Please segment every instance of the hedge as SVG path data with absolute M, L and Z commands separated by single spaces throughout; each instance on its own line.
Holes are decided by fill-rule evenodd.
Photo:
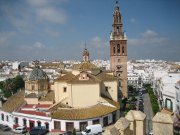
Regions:
M 150 84 L 148 85 L 146 85 L 146 89 L 147 89 L 150 99 L 153 112 L 155 115 L 159 110 L 159 106 L 156 96 L 155 96 Z

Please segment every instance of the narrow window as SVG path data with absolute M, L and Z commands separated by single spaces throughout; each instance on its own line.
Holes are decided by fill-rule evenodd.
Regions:
M 116 22 L 120 21 L 119 20 L 117 16 L 116 18 Z
M 105 91 L 108 92 L 108 87 L 105 87 Z
M 115 49 L 117 48 L 113 47 L 113 52 L 115 55 L 116 51 Z
M 122 52 L 124 55 L 125 50 L 124 52 L 124 45 L 122 48 Z
M 120 54 L 120 45 L 118 43 L 117 48 L 117 53 Z
M 65 93 L 67 92 L 67 88 L 65 86 L 63 89 L 64 94 Z
M 15 124 L 18 125 L 18 118 L 16 116 L 15 120 Z
M 119 27 L 117 27 L 116 30 L 117 33 L 119 33 Z
M 35 90 L 35 86 L 33 84 L 31 87 L 32 90 Z
M 61 128 L 61 123 L 58 121 L 54 121 L 54 129 L 56 129 L 60 130 Z
M 39 120 L 37 123 L 38 127 L 42 126 L 41 125 L 41 122 Z
M 23 126 L 25 126 L 26 128 L 27 124 L 27 120 L 25 119 L 23 119 Z
M 1 118 L 3 122 L 4 120 L 4 114 L 1 114 Z

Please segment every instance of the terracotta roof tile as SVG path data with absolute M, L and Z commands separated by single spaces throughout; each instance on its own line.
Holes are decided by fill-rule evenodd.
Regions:
M 104 105 L 100 103 L 96 105 L 90 107 L 84 108 L 60 108 L 55 111 L 52 111 L 52 118 L 57 119 L 75 120 L 80 120 L 99 117 L 106 115 L 115 111 L 119 109 L 120 107 L 119 103 L 112 101 L 113 104 L 116 104 L 116 107 L 114 106 L 115 107 Z
M 90 71 L 95 69 L 99 69 L 97 66 L 89 62 L 81 62 L 83 63 L 73 65 L 73 69 L 75 70 L 86 71 Z
M 8 99 L 4 104 L 3 103 L 2 110 L 3 110 L 7 112 L 12 112 L 16 110 L 22 105 L 26 103 L 24 99 L 24 91 L 20 91 L 22 92 L 19 92 L 15 94 L 9 98 Z
M 88 77 L 90 78 L 87 80 L 79 80 L 80 74 L 79 74 L 67 82 L 68 83 L 72 84 L 76 83 L 80 84 L 78 83 L 83 84 L 95 83 L 99 83 L 102 81 L 95 76 L 91 74 L 86 72 Z
M 56 81 L 64 82 L 63 81 L 65 82 L 70 80 L 76 76 L 71 73 L 67 73 L 66 75 L 59 77 Z
M 54 91 L 50 90 L 52 91 L 50 91 L 44 96 L 46 97 L 42 97 L 38 100 L 41 101 L 54 101 L 55 95 Z
M 101 80 L 104 81 L 113 81 L 118 80 L 118 78 L 112 75 L 105 73 L 102 72 L 102 73 L 97 74 L 96 77 Z

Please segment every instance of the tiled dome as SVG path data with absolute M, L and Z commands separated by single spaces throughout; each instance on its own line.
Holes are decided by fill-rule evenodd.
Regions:
M 47 74 L 41 69 L 37 67 L 35 67 L 30 73 L 27 78 L 27 79 L 32 81 L 35 80 L 47 80 L 48 78 Z

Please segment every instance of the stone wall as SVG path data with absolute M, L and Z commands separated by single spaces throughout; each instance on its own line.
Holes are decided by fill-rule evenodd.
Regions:
M 159 112 L 154 116 L 153 120 L 152 118 L 153 124 L 153 135 L 173 135 L 173 119 L 171 115 L 165 113 Z
M 146 135 L 146 115 L 140 111 L 130 110 L 125 117 L 121 117 L 114 125 L 109 128 L 107 128 L 103 134 L 104 135 Z M 173 119 L 172 115 L 166 113 L 160 112 L 158 112 L 154 117 L 152 120 L 153 122 L 153 135 L 173 135 Z

